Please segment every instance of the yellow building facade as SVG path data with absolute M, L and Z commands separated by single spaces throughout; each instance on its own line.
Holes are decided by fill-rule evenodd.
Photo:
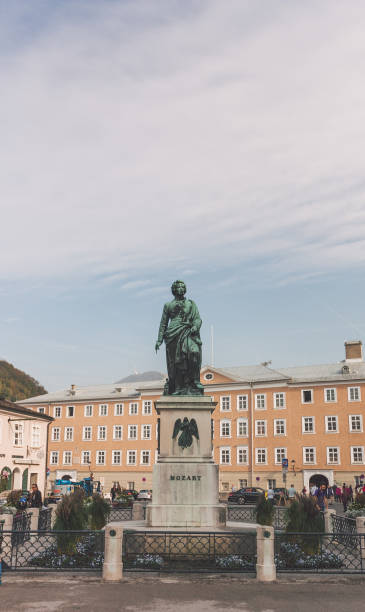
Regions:
M 356 484 L 365 478 L 364 430 L 365 406 L 365 365 L 362 359 L 362 342 L 345 342 L 346 360 L 333 364 L 275 369 L 266 364 L 227 368 L 204 367 L 201 373 L 201 381 L 205 386 L 205 393 L 212 396 L 217 405 L 212 418 L 214 458 L 219 467 L 221 492 L 244 486 L 283 486 L 282 459 L 288 459 L 287 487 L 291 484 L 299 491 L 310 486 L 319 476 L 328 480 L 329 484 Z M 115 481 L 125 488 L 152 489 L 152 468 L 157 459 L 158 433 L 154 402 L 161 396 L 165 380 L 78 388 L 72 384 L 70 389 L 24 400 L 22 404 L 53 417 L 54 421 L 49 429 L 48 454 L 49 482 L 67 475 L 77 481 L 92 473 L 107 493 Z

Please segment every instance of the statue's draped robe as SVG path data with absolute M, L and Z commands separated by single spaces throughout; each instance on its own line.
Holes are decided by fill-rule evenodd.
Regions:
M 201 342 L 199 331 L 202 324 L 197 306 L 193 301 L 188 299 L 176 300 L 165 304 L 160 325 L 158 338 L 159 342 L 165 341 L 168 375 L 168 394 L 199 395 L 203 394 L 203 388 L 200 382 L 200 373 L 202 357 Z

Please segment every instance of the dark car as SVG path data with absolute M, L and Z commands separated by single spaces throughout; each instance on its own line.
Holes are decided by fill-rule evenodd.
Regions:
M 230 494 L 228 498 L 228 503 L 236 503 L 241 505 L 248 504 L 256 504 L 257 500 L 261 495 L 265 495 L 265 491 L 261 488 L 257 487 L 246 487 L 239 490 Z

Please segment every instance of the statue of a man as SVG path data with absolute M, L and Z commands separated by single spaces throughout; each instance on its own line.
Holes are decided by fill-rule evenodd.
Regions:
M 168 376 L 168 390 L 166 385 L 164 394 L 171 395 L 203 395 L 204 390 L 200 380 L 200 373 L 202 357 L 200 329 L 202 323 L 197 306 L 192 300 L 185 298 L 186 286 L 183 281 L 178 280 L 173 283 L 171 290 L 175 298 L 164 305 L 157 341 L 155 346 L 156 352 L 165 340 Z

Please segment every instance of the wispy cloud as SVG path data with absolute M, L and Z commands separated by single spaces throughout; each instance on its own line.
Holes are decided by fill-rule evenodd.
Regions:
M 195 271 L 200 260 L 218 268 L 235 261 L 249 268 L 257 258 L 264 257 L 277 282 L 363 265 L 365 226 L 363 151 L 365 124 L 365 86 L 362 79 L 365 69 L 365 11 L 362 3 L 281 1 L 261 4 L 246 0 L 171 2 L 166 0 L 90 3 L 82 0 L 77 3 L 33 2 L 31 11 L 27 2 L 19 2 L 3 16 L 0 37 L 7 60 L 1 64 L 3 126 L 0 147 L 2 198 L 2 239 L 0 245 L 0 278 L 49 278 L 99 274 L 104 283 L 122 282 L 124 291 L 149 287 L 149 280 L 127 280 L 174 266 Z M 17 257 L 8 258 L 16 240 Z

